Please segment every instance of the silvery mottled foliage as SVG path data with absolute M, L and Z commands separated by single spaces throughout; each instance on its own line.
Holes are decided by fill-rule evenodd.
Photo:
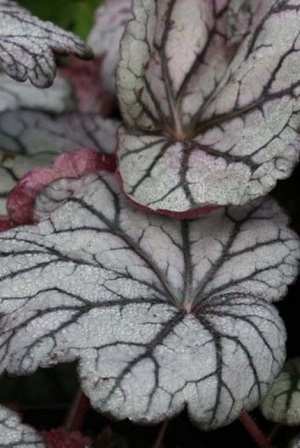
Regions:
M 295 425 L 300 425 L 300 358 L 295 358 L 290 360 L 285 364 L 281 373 L 274 383 L 266 398 L 261 405 L 261 409 L 265 417 L 269 420 L 286 425 L 297 426 Z
M 115 138 L 118 122 L 114 120 L 104 120 L 96 114 L 86 114 L 76 113 L 54 117 L 40 112 L 19 111 L 15 112 L 0 113 L 0 215 L 5 213 L 6 196 L 19 180 L 30 170 L 39 166 L 49 166 L 57 154 L 74 150 L 82 147 L 86 147 L 107 153 L 113 153 L 115 149 Z
M 19 83 L 4 74 L 0 74 L 0 112 L 22 108 L 35 109 L 56 113 L 61 113 L 73 109 L 74 103 L 73 105 L 72 92 L 69 83 L 61 78 L 56 78 L 50 89 L 37 89 L 28 81 L 23 83 Z
M 118 121 L 109 119 L 103 119 L 96 114 L 80 113 L 74 113 L 53 117 L 44 113 L 29 111 L 20 111 L 16 112 L 9 112 L 0 114 L 0 145 L 1 149 L 8 151 L 31 155 L 41 152 L 48 152 L 54 154 L 58 154 L 82 147 L 88 147 L 95 150 L 107 153 L 112 153 L 115 149 L 115 136 L 119 122 Z
M 40 436 L 32 429 L 26 425 L 21 424 L 20 420 L 17 414 L 10 410 L 0 406 L 0 448 L 46 448 Z
M 288 177 L 299 158 L 298 130 L 300 124 L 299 103 L 300 81 L 299 34 L 300 0 L 259 2 L 259 7 L 249 0 L 239 4 L 248 7 L 238 11 L 234 8 L 238 3 L 225 0 L 202 1 L 194 0 L 163 0 L 159 2 L 152 0 L 133 0 L 134 17 L 127 26 L 122 42 L 117 81 L 120 103 L 125 124 L 120 138 L 119 153 L 120 174 L 126 194 L 137 203 L 155 210 L 178 212 L 186 212 L 208 204 L 243 204 L 264 194 L 274 187 L 277 180 Z M 232 30 L 232 20 L 241 20 L 236 25 L 238 30 Z M 249 28 L 245 33 L 245 22 Z
M 91 52 L 85 44 L 71 33 L 65 31 L 49 22 L 44 22 L 33 16 L 25 9 L 19 6 L 16 2 L 9 0 L 0 0 L 0 20 L 1 24 L 0 39 L 0 68 L 13 78 L 19 81 L 24 81 L 28 78 L 31 83 L 38 87 L 46 87 L 52 84 L 56 72 L 55 54 L 67 54 L 72 53 L 79 57 L 86 58 L 91 57 Z
M 101 70 L 106 88 L 111 92 L 115 94 L 115 73 L 116 67 L 119 57 L 119 50 L 121 38 L 126 24 L 131 17 L 131 0 L 107 0 L 102 4 L 100 5 L 96 12 L 94 25 L 88 37 L 88 43 L 91 47 L 97 56 L 103 57 L 103 62 L 101 66 Z
M 41 193 L 37 200 L 36 211 L 43 220 L 38 226 L 19 227 L 14 230 L 0 234 L 0 326 L 1 368 L 17 374 L 31 373 L 38 367 L 79 358 L 79 373 L 83 388 L 95 408 L 121 419 L 127 417 L 138 422 L 155 422 L 178 414 L 186 405 L 191 418 L 201 427 L 212 428 L 227 424 L 237 417 L 241 409 L 253 409 L 265 395 L 282 366 L 285 355 L 285 329 L 272 302 L 281 298 L 298 272 L 299 242 L 295 234 L 288 229 L 286 216 L 273 200 L 267 199 L 242 208 L 222 209 L 207 217 L 192 221 L 172 220 L 134 210 L 125 203 L 113 174 L 100 173 L 76 180 L 64 179 L 53 183 Z

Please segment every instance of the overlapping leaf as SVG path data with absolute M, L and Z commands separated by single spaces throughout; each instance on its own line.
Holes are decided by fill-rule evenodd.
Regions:
M 19 418 L 16 413 L 1 406 L 0 409 L 0 448 L 45 448 L 45 445 L 42 441 L 41 437 L 32 429 L 26 425 L 21 424 Z
M 0 215 L 5 213 L 7 195 L 19 180 L 29 171 L 38 166 L 48 166 L 54 159 L 57 154 L 70 151 L 82 147 L 86 147 L 107 153 L 113 153 L 115 149 L 115 134 L 119 122 L 112 120 L 104 120 L 95 114 L 84 114 L 76 113 L 57 117 L 53 117 L 39 112 L 20 111 L 16 112 L 0 113 Z
M 38 367 L 79 358 L 79 372 L 84 390 L 96 408 L 120 418 L 129 417 L 135 421 L 152 422 L 170 417 L 186 407 L 192 419 L 201 426 L 211 428 L 229 423 L 244 409 L 251 409 L 262 399 L 281 368 L 284 360 L 285 330 L 276 310 L 270 302 L 281 298 L 298 272 L 299 242 L 295 234 L 288 229 L 286 217 L 273 200 L 268 199 L 240 209 L 223 209 L 203 219 L 191 221 L 166 220 L 158 216 L 137 211 L 127 206 L 112 175 L 101 173 L 76 180 L 63 179 L 51 185 L 40 194 L 36 204 L 36 214 L 44 220 L 37 226 L 23 227 L 0 234 L 0 326 L 1 368 L 16 373 L 31 373 Z
M 120 174 L 126 194 L 138 204 L 157 210 L 183 213 L 207 205 L 243 204 L 268 192 L 278 180 L 289 176 L 299 157 L 300 145 L 297 139 L 300 122 L 299 105 L 300 70 L 299 45 L 300 2 L 296 0 L 261 2 L 260 7 L 253 8 L 254 1 L 238 2 L 248 7 L 241 11 L 235 9 L 236 2 L 231 3 L 227 1 L 165 0 L 158 2 L 133 0 L 134 19 L 127 25 L 121 47 L 121 58 L 118 70 L 118 90 L 125 125 L 120 142 L 119 153 Z M 230 26 L 237 16 L 241 21 L 235 32 Z M 245 37 L 240 45 L 238 36 Z M 245 22 L 249 28 L 245 34 Z
M 0 40 L 0 68 L 13 78 L 19 81 L 24 81 L 28 78 L 31 83 L 38 87 L 45 87 L 51 85 L 55 75 L 56 65 L 54 57 L 55 54 L 67 54 L 71 53 L 83 58 L 87 58 L 91 57 L 91 52 L 81 40 L 70 33 L 63 30 L 49 22 L 44 22 L 33 16 L 26 10 L 13 1 L 0 0 L 0 19 L 1 23 Z
M 87 114 L 76 113 L 54 117 L 39 112 L 23 111 L 17 112 L 9 112 L 0 114 L 0 147 L 2 150 L 24 154 L 33 155 L 39 152 L 48 152 L 54 154 L 58 154 L 82 147 L 88 147 L 91 149 L 108 153 L 114 152 L 116 144 L 115 136 L 118 125 L 118 121 L 108 119 L 104 120 L 96 114 Z
M 38 89 L 31 85 L 29 81 L 22 83 L 18 83 L 7 76 L 1 73 L 0 78 L 0 112 L 22 108 L 43 110 L 48 112 L 59 113 L 65 112 L 73 108 L 73 99 L 70 85 L 66 81 L 61 78 L 56 78 L 53 85 L 48 89 Z
M 103 61 L 101 67 L 101 73 L 106 87 L 111 93 L 115 93 L 115 73 L 116 67 L 119 57 L 119 50 L 121 38 L 126 24 L 131 17 L 131 0 L 107 0 L 104 4 L 100 5 L 96 12 L 95 23 L 88 37 L 88 42 L 94 52 L 98 56 L 103 57 Z
M 267 419 L 278 423 L 295 426 L 300 424 L 300 358 L 290 359 L 285 365 L 283 369 L 266 398 L 261 405 L 261 409 L 264 415 Z
M 49 166 L 56 156 L 53 154 L 45 153 L 33 155 L 29 157 L 25 155 L 8 153 L 0 150 L 0 216 L 6 214 L 6 203 L 7 195 L 21 178 L 29 171 L 38 166 Z

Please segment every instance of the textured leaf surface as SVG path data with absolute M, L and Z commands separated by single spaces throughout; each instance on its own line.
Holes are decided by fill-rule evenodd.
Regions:
M 0 78 L 0 112 L 22 108 L 42 110 L 55 113 L 61 113 L 73 108 L 73 102 L 70 85 L 64 80 L 60 78 L 56 78 L 53 85 L 48 89 L 37 89 L 28 82 L 22 83 L 18 83 L 7 76 L 1 73 Z
M 131 13 L 131 0 L 106 0 L 97 10 L 96 12 L 94 25 L 88 37 L 88 42 L 96 55 L 104 58 L 101 67 L 101 74 L 103 77 L 104 83 L 109 92 L 115 93 L 115 71 L 119 56 L 120 43 L 126 24 L 132 16 Z
M 52 167 L 41 167 L 28 172 L 18 183 L 9 194 L 7 200 L 6 207 L 11 223 L 17 225 L 33 223 L 33 204 L 38 192 L 57 179 L 66 178 L 79 178 L 87 174 L 93 173 L 97 171 L 102 170 L 113 172 L 115 171 L 115 156 L 110 154 L 100 153 L 87 148 L 83 148 L 60 155 L 55 161 Z M 2 226 L 5 226 L 5 221 Z
M 72 34 L 63 30 L 49 22 L 44 22 L 33 16 L 26 10 L 13 1 L 0 0 L 0 18 L 1 22 L 0 41 L 1 56 L 0 59 L 0 67 L 10 76 L 19 81 L 24 81 L 28 78 L 31 83 L 38 87 L 45 87 L 51 85 L 55 75 L 56 65 L 54 57 L 55 54 L 67 54 L 71 53 L 83 58 L 87 58 L 91 57 L 91 52 L 80 39 L 76 37 Z
M 6 199 L 8 194 L 16 184 L 28 171 L 40 166 L 49 166 L 57 154 L 71 151 L 78 148 L 87 147 L 103 153 L 113 153 L 115 149 L 115 138 L 118 122 L 113 120 L 103 120 L 96 114 L 86 114 L 74 113 L 58 117 L 54 117 L 40 112 L 19 111 L 0 114 L 0 214 L 6 214 Z
M 39 437 L 37 433 L 26 425 L 21 424 L 19 418 L 16 413 L 1 406 L 0 409 L 0 448 L 46 448 L 46 445 L 42 441 L 41 437 Z
M 287 228 L 286 218 L 274 201 L 269 200 L 239 209 L 223 209 L 208 217 L 192 221 L 166 220 L 158 216 L 137 211 L 127 206 L 112 175 L 102 173 L 75 180 L 63 179 L 52 184 L 39 195 L 36 205 L 38 216 L 44 219 L 38 226 L 20 227 L 0 235 L 0 257 L 1 367 L 15 373 L 30 373 L 38 367 L 79 358 L 79 372 L 84 390 L 96 408 L 120 419 L 127 417 L 140 422 L 158 421 L 179 413 L 186 405 L 192 419 L 199 425 L 208 428 L 224 425 L 236 418 L 242 408 L 253 408 L 262 399 L 281 368 L 284 360 L 285 331 L 276 309 L 268 302 L 280 299 L 286 292 L 287 285 L 293 281 L 298 271 L 299 243 L 295 234 Z
M 58 154 L 82 147 L 87 147 L 102 152 L 111 153 L 115 151 L 116 142 L 115 136 L 118 125 L 117 121 L 108 119 L 104 120 L 96 114 L 87 114 L 75 113 L 54 117 L 38 112 L 18 111 L 20 112 L 9 112 L 0 114 L 0 147 L 2 150 L 26 154 L 29 155 L 39 152 L 48 152 L 54 154 Z
M 295 0 L 264 2 L 251 13 L 252 2 L 244 2 L 248 16 L 248 31 L 237 51 L 231 28 L 233 9 L 228 9 L 228 1 L 164 0 L 159 2 L 134 0 L 133 4 L 134 18 L 127 25 L 121 47 L 121 58 L 118 70 L 118 91 L 125 124 L 119 149 L 120 171 L 125 191 L 133 201 L 152 209 L 185 212 L 209 203 L 216 205 L 243 204 L 270 191 L 278 180 L 288 176 L 299 158 L 300 146 L 297 138 L 300 121 L 299 106 L 300 79 L 299 36 L 300 2 Z M 237 35 L 245 36 L 242 25 L 238 25 Z
M 275 382 L 261 406 L 261 409 L 265 417 L 269 420 L 286 425 L 297 426 L 295 425 L 300 425 L 300 358 L 294 358 L 286 363 L 281 373 Z

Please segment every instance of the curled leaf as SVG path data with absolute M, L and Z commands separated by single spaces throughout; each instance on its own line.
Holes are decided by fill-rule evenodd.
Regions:
M 113 153 L 115 149 L 115 138 L 118 122 L 113 120 L 104 120 L 95 114 L 84 114 L 76 113 L 55 117 L 39 112 L 17 111 L 0 114 L 0 215 L 6 214 L 6 201 L 9 193 L 26 173 L 37 167 L 49 166 L 57 154 L 63 153 L 84 147 L 88 147 L 102 153 Z M 7 216 L 4 220 L 0 228 L 6 228 Z
M 260 6 L 251 1 L 239 2 L 247 13 L 247 33 L 239 23 L 236 38 L 232 37 L 232 6 L 229 1 L 165 0 L 158 2 L 133 0 L 133 18 L 128 24 L 122 41 L 117 80 L 119 97 L 125 125 L 121 133 L 118 153 L 120 175 L 125 193 L 136 203 L 155 211 L 184 213 L 209 205 L 243 204 L 265 194 L 275 186 L 277 180 L 288 177 L 299 158 L 300 150 L 298 131 L 300 123 L 299 104 L 300 80 L 299 37 L 300 1 L 289 0 L 284 2 L 262 1 Z
M 73 54 L 82 58 L 89 58 L 92 56 L 91 51 L 82 41 L 71 33 L 63 30 L 49 22 L 44 22 L 33 16 L 25 9 L 19 6 L 16 2 L 9 0 L 0 0 L 0 19 L 1 23 L 0 40 L 1 55 L 0 62 L 0 68 L 6 72 L 9 76 L 19 81 L 24 81 L 28 78 L 32 84 L 38 87 L 46 87 L 52 84 L 56 72 L 55 54 Z
M 267 419 L 281 424 L 293 426 L 300 425 L 300 358 L 295 358 L 288 361 L 284 366 L 282 371 L 279 376 L 275 381 L 267 396 L 261 405 L 262 412 Z
M 285 330 L 276 310 L 270 302 L 281 298 L 298 273 L 299 243 L 296 235 L 288 229 L 286 216 L 273 200 L 267 199 L 242 208 L 222 209 L 202 219 L 182 222 L 140 212 L 128 207 L 113 176 L 107 172 L 77 179 L 62 179 L 55 182 L 41 192 L 36 200 L 36 212 L 43 220 L 36 226 L 22 227 L 0 234 L 0 367 L 16 374 L 32 373 L 37 367 L 79 359 L 79 374 L 84 391 L 96 409 L 114 415 L 117 419 L 129 418 L 138 422 L 155 422 L 174 416 L 186 407 L 193 421 L 207 429 L 229 424 L 244 409 L 252 409 L 262 400 L 282 366 L 285 355 Z
M 6 201 L 9 193 L 20 179 L 29 171 L 39 166 L 46 166 L 51 164 L 54 159 L 55 155 L 48 153 L 36 154 L 29 157 L 26 155 L 9 153 L 0 150 L 0 215 L 6 214 Z
M 17 414 L 12 411 L 1 406 L 0 409 L 0 448 L 46 448 L 46 446 L 43 442 L 41 437 L 32 429 L 26 425 L 22 424 Z
M 93 151 L 87 148 L 83 148 L 71 152 L 60 155 L 55 161 L 52 168 L 49 167 L 37 168 L 28 172 L 9 193 L 7 200 L 6 207 L 10 221 L 15 225 L 28 224 L 33 223 L 33 205 L 36 195 L 46 186 L 50 184 L 55 180 L 66 177 L 71 178 L 77 178 L 100 170 L 115 171 L 115 156 Z

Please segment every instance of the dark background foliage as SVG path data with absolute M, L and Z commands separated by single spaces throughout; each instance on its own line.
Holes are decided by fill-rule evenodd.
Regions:
M 41 429 L 50 429 L 62 425 L 63 421 L 78 388 L 75 364 L 58 366 L 52 369 L 41 369 L 32 376 L 24 378 L 10 378 L 5 375 L 0 379 L 0 401 L 17 410 L 23 415 L 25 421 Z M 220 446 L 251 448 L 255 448 L 255 444 L 238 421 L 227 427 L 210 433 L 202 432 L 190 423 L 186 415 L 182 414 L 169 423 L 163 444 L 163 448 L 216 448 Z M 113 422 L 98 414 L 91 409 L 86 416 L 82 430 L 86 434 L 92 436 L 95 448 L 150 448 L 154 445 L 160 426 L 146 427 L 139 427 L 132 424 L 128 421 L 122 422 Z M 85 38 L 92 26 L 94 9 L 102 2 L 98 0 L 19 0 L 18 2 L 42 19 L 51 21 Z M 288 341 L 287 345 L 288 357 L 300 356 L 300 327 L 298 309 L 298 303 L 300 299 L 300 280 L 290 288 L 288 296 L 278 305 L 281 315 L 285 321 L 288 332 Z M 290 215 L 292 227 L 300 234 L 300 165 L 294 172 L 290 179 L 280 182 L 273 193 Z M 300 426 L 295 428 L 279 428 L 274 447 L 286 448 L 290 439 L 300 431 Z M 272 424 L 264 420 L 257 409 L 252 415 L 263 430 L 268 433 L 274 429 Z

